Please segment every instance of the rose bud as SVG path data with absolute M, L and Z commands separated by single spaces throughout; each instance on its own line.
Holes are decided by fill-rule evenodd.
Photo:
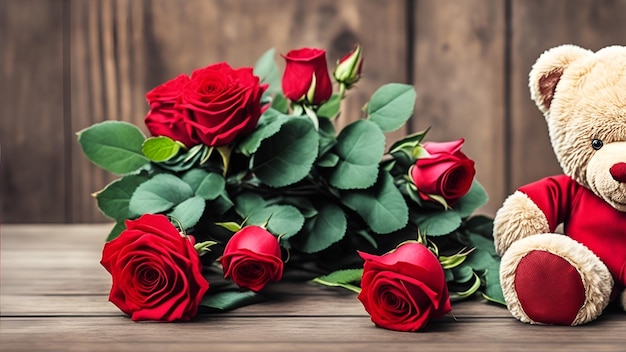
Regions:
M 189 124 L 190 119 L 186 110 L 176 105 L 180 102 L 184 86 L 191 80 L 187 75 L 181 74 L 175 78 L 164 83 L 156 87 L 146 94 L 146 98 L 150 106 L 150 110 L 145 118 L 145 123 L 147 128 L 153 136 L 165 136 L 182 143 L 188 148 L 201 142 L 195 137 Z
M 271 281 L 278 281 L 282 278 L 283 266 L 283 262 L 281 258 L 281 250 L 277 238 L 261 226 L 250 225 L 243 228 L 234 234 L 227 243 L 222 256 L 218 259 L 223 266 L 224 278 L 231 278 L 235 284 L 243 288 L 247 288 L 253 291 L 258 292 Z
M 290 51 L 284 56 L 286 63 L 285 70 L 282 79 L 282 87 L 284 95 L 292 101 L 315 105 L 319 105 L 329 99 L 332 94 L 332 85 L 329 74 L 324 50 L 313 48 L 304 48 Z
M 263 110 L 260 101 L 263 93 L 267 88 L 267 84 L 260 84 L 260 78 L 254 75 L 252 68 L 233 69 L 226 63 L 218 63 L 194 71 L 188 84 L 186 84 L 181 99 L 181 106 L 189 110 L 192 117 L 189 123 L 190 127 L 201 142 L 206 145 L 217 147 L 229 144 L 238 136 L 244 136 L 252 132 L 255 128 Z
M 432 319 L 441 317 L 451 311 L 451 306 L 443 269 L 436 256 L 425 246 L 417 242 L 405 242 L 395 249 L 381 256 L 359 252 L 360 256 L 365 260 L 360 292 L 358 298 L 370 316 L 373 323 L 378 327 L 400 331 L 416 331 L 424 327 Z
M 340 60 L 339 60 L 333 73 L 335 80 L 349 88 L 359 80 L 361 76 L 362 66 L 363 61 L 361 47 L 360 45 L 356 45 L 354 49 Z
M 104 245 L 101 264 L 112 275 L 112 287 L 108 299 L 135 321 L 143 320 L 164 321 L 189 320 L 197 314 L 198 306 L 210 285 L 202 275 L 202 266 L 198 253 L 194 247 L 193 238 L 181 235 L 164 215 L 145 214 L 136 220 L 127 220 L 125 230 L 117 237 Z
M 411 178 L 418 190 L 420 197 L 425 200 L 432 200 L 434 196 L 440 196 L 449 206 L 453 205 L 468 192 L 471 187 L 475 174 L 474 161 L 468 158 L 461 150 L 464 140 L 460 139 L 452 142 L 437 143 L 433 142 L 424 143 L 423 148 L 429 153 L 428 157 L 418 159 L 415 164 L 411 167 L 410 172 Z

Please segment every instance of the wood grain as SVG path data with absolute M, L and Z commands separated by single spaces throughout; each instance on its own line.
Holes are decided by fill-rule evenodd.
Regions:
M 0 5 L 0 142 L 1 148 L 0 185 L 1 221 L 22 222 L 67 222 L 69 204 L 65 197 L 68 191 L 66 181 L 68 164 L 67 155 L 64 98 L 64 7 L 62 1 L 35 0 L 1 0 Z
M 623 312 L 608 311 L 595 322 L 577 328 L 535 326 L 519 323 L 503 307 L 491 305 L 479 298 L 453 304 L 453 313 L 431 322 L 420 333 L 403 333 L 376 328 L 353 293 L 336 288 L 329 288 L 307 283 L 299 284 L 285 282 L 272 285 L 266 302 L 245 307 L 226 313 L 200 315 L 191 322 L 178 324 L 134 323 L 106 300 L 111 280 L 98 263 L 104 235 L 108 232 L 108 224 L 91 225 L 2 225 L 2 257 L 0 295 L 0 345 L 6 351 L 112 351 L 158 350 L 163 351 L 204 351 L 208 348 L 225 351 L 364 351 L 403 351 L 417 348 L 421 351 L 475 351 L 496 350 L 519 351 L 616 351 L 621 349 L 626 325 Z
M 523 184 L 534 181 L 546 176 L 563 173 L 552 150 L 545 121 L 541 113 L 531 100 L 528 85 L 528 75 L 533 64 L 543 51 L 562 44 L 575 44 L 594 51 L 606 46 L 616 44 L 625 45 L 624 34 L 626 30 L 626 1 L 592 0 L 563 1 L 555 0 L 533 0 L 529 1 L 512 1 L 511 32 L 511 132 L 511 188 L 509 192 Z
M 490 196 L 490 202 L 479 211 L 492 215 L 500 205 L 504 196 L 505 172 L 504 163 L 506 144 L 504 137 L 505 107 L 504 78 L 506 74 L 504 65 L 505 45 L 505 14 L 503 1 L 486 2 L 481 0 L 443 2 L 434 0 L 417 1 L 415 9 L 416 26 L 414 40 L 415 49 L 414 78 L 418 94 L 417 110 L 413 125 L 415 131 L 431 128 L 426 138 L 430 141 L 441 142 L 465 138 L 463 151 L 476 162 L 477 178 L 484 186 Z

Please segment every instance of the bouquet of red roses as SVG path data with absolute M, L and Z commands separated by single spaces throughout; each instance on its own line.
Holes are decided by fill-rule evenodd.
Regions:
M 472 214 L 487 201 L 487 194 L 475 178 L 474 162 L 461 151 L 464 140 L 439 143 L 423 141 L 427 131 L 415 133 L 393 143 L 386 152 L 385 133 L 399 129 L 412 116 L 417 94 L 411 85 L 391 83 L 377 89 L 364 109 L 364 116 L 337 131 L 334 121 L 348 92 L 360 80 L 363 60 L 361 46 L 357 46 L 329 72 L 325 51 L 309 47 L 285 53 L 285 68 L 281 78 L 273 49 L 262 56 L 253 68 L 232 68 L 226 63 L 214 64 L 171 79 L 147 93 L 149 109 L 144 123 L 152 136 L 146 137 L 137 126 L 119 121 L 105 121 L 78 132 L 78 140 L 87 158 L 104 169 L 121 176 L 94 195 L 102 212 L 116 222 L 105 243 L 101 263 L 113 276 L 110 300 L 135 320 L 187 321 L 200 312 L 231 309 L 264 300 L 263 287 L 296 272 L 300 278 L 355 291 L 376 325 L 395 330 L 418 330 L 430 320 L 450 312 L 451 302 L 480 293 L 489 300 L 502 302 L 498 276 L 498 261 L 491 239 L 492 219 Z

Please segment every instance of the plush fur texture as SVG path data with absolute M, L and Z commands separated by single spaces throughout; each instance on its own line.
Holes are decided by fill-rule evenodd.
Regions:
M 607 268 L 597 256 L 584 246 L 568 237 L 560 234 L 539 234 L 530 236 L 513 243 L 502 259 L 501 266 L 500 278 L 508 308 L 512 314 L 522 322 L 534 324 L 542 324 L 532 320 L 524 311 L 517 297 L 514 284 L 515 272 L 520 261 L 525 255 L 534 250 L 541 250 L 556 254 L 569 262 L 580 274 L 585 289 L 586 301 L 571 325 L 580 325 L 596 319 L 608 305 L 613 285 L 613 279 Z
M 529 236 L 549 232 L 549 226 L 546 217 L 537 207 L 533 201 L 525 194 L 518 191 L 506 198 L 503 206 L 499 209 L 494 220 L 494 240 L 497 253 L 502 256 L 511 245 L 514 242 Z
M 626 46 L 610 46 L 595 52 L 568 44 L 549 49 L 538 58 L 529 75 L 529 86 L 532 99 L 544 114 L 554 152 L 565 174 L 619 211 L 626 212 L 626 185 L 625 179 L 626 161 Z M 550 231 L 546 217 L 537 205 L 523 193 L 517 191 L 506 199 L 502 207 L 497 211 L 494 221 L 494 238 L 497 252 L 503 256 L 501 267 L 502 284 L 507 304 L 513 315 L 522 321 L 533 323 L 524 313 L 517 300 L 512 282 L 517 264 L 528 251 L 539 248 L 559 255 L 575 266 L 583 278 L 587 302 L 576 319 L 574 325 L 591 321 L 597 317 L 608 303 L 613 281 L 604 263 L 583 245 L 565 236 L 545 234 Z M 619 297 L 626 310 L 626 292 Z M 598 236 L 602 236 L 602 224 L 598 224 Z

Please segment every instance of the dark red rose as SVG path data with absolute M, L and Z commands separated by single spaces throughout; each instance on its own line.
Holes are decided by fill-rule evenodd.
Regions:
M 255 76 L 252 68 L 245 68 L 233 69 L 226 63 L 218 63 L 194 71 L 189 82 L 185 86 L 182 94 L 180 106 L 189 110 L 190 119 L 189 124 L 195 136 L 204 144 L 210 146 L 221 146 L 229 144 L 238 136 L 243 136 L 252 132 L 256 126 L 262 112 L 260 101 L 263 93 L 267 88 L 266 84 L 261 85 L 259 77 Z
M 332 94 L 332 85 L 329 74 L 324 50 L 313 48 L 303 48 L 295 50 L 289 51 L 284 57 L 286 61 L 286 65 L 282 80 L 282 87 L 284 95 L 289 99 L 295 102 L 305 102 L 309 104 L 318 105 L 324 102 L 330 98 Z
M 198 306 L 210 285 L 202 275 L 202 265 L 198 254 L 194 247 L 193 238 L 181 235 L 165 216 L 146 214 L 135 220 L 127 220 L 125 229 L 119 236 L 104 245 L 101 264 L 112 275 L 112 285 L 109 300 L 135 321 L 143 320 L 164 321 L 189 320 L 197 314 Z
M 251 225 L 243 228 L 233 235 L 226 245 L 222 256 L 219 260 L 223 267 L 225 278 L 232 278 L 233 282 L 243 288 L 247 288 L 253 291 L 258 292 L 271 281 L 278 281 L 282 278 L 283 266 L 280 247 L 277 238 L 265 229 L 258 226 Z
M 430 195 L 440 196 L 446 201 L 448 205 L 452 205 L 467 193 L 471 187 L 475 174 L 474 162 L 460 151 L 465 139 L 460 139 L 452 142 L 436 143 L 432 142 L 424 143 L 423 146 L 430 155 L 429 157 L 418 159 L 410 171 L 411 177 L 418 190 L 421 197 L 426 200 L 431 199 Z
M 365 309 L 369 314 L 373 323 L 377 326 L 388 329 L 400 331 L 416 331 L 422 328 L 432 319 L 441 317 L 451 311 L 451 306 L 443 269 L 436 256 L 422 244 L 415 242 L 405 242 L 396 249 L 381 256 L 378 256 L 360 252 L 359 254 L 365 261 L 361 284 L 362 290 L 358 296 Z
M 189 117 L 187 111 L 177 105 L 180 101 L 184 86 L 188 83 L 190 79 L 187 75 L 181 74 L 175 78 L 156 87 L 145 95 L 150 106 L 150 110 L 145 118 L 145 123 L 152 136 L 165 136 L 180 142 L 189 147 L 201 143 L 198 139 L 194 137 L 189 122 Z

